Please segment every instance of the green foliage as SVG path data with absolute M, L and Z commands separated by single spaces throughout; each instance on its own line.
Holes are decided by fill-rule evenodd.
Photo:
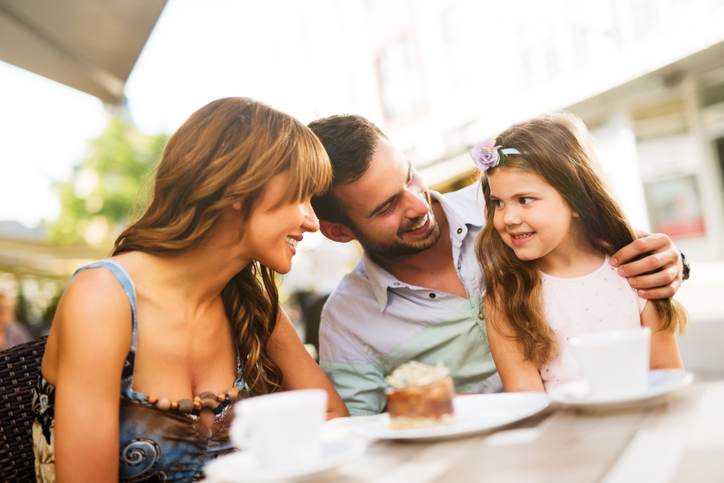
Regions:
M 42 320 L 43 321 L 48 324 L 53 320 L 56 311 L 61 297 L 63 293 L 63 290 L 59 290 L 52 298 L 48 304 L 43 311 Z
M 106 244 L 144 206 L 147 199 L 151 172 L 159 158 L 168 137 L 164 134 L 152 136 L 142 134 L 127 120 L 119 116 L 112 116 L 103 132 L 90 142 L 88 155 L 76 166 L 71 178 L 55 186 L 60 199 L 61 209 L 58 219 L 49 226 L 49 237 L 53 242 L 63 244 L 77 243 Z
M 15 320 L 20 323 L 25 324 L 29 323 L 30 317 L 30 302 L 25 295 L 21 285 L 19 285 L 19 291 L 16 298 L 15 303 Z

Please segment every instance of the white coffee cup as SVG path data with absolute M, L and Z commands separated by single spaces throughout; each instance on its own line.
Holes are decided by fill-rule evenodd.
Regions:
M 327 393 L 320 389 L 307 389 L 282 392 L 245 399 L 236 404 L 234 418 L 230 430 L 231 442 L 243 450 L 249 450 L 263 467 L 279 469 L 297 467 L 317 461 L 320 456 L 320 432 L 325 419 L 327 403 Z
M 597 397 L 606 398 L 628 396 L 642 393 L 648 388 L 648 382 L 650 347 L 650 328 L 639 328 L 623 329 L 583 335 L 574 337 L 569 341 L 583 377 L 588 383 L 591 397 Z

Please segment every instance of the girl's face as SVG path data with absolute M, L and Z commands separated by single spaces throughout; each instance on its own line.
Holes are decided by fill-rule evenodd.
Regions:
M 567 245 L 576 241 L 578 237 L 572 232 L 574 213 L 568 204 L 556 190 L 539 175 L 518 169 L 502 167 L 494 170 L 488 177 L 492 204 L 495 208 L 493 220 L 495 228 L 506 245 L 510 247 L 520 260 L 542 260 L 568 249 Z
M 319 229 L 318 221 L 311 205 L 310 198 L 297 202 L 288 202 L 280 203 L 290 181 L 290 173 L 286 171 L 274 176 L 267 185 L 261 198 L 253 209 L 244 229 L 242 241 L 251 259 L 256 260 L 278 273 L 286 273 L 290 271 L 292 258 L 296 253 L 296 244 L 302 240 L 304 232 L 313 232 Z

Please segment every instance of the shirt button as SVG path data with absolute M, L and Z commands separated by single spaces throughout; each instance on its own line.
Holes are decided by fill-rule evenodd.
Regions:
M 436 298 L 436 294 L 434 293 L 429 293 L 429 298 L 433 299 Z
M 462 228 L 458 228 L 457 230 L 457 234 L 461 234 L 463 231 L 463 229 Z

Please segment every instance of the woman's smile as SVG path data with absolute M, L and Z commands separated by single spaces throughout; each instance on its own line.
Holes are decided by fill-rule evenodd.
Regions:
M 286 241 L 288 245 L 293 257 L 296 253 L 296 248 L 298 244 L 302 240 L 303 236 L 296 236 L 290 235 L 286 237 Z

